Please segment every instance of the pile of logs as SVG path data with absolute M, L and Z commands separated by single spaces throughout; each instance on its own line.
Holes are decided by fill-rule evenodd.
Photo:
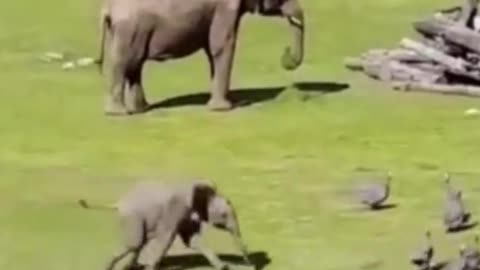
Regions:
M 410 91 L 422 91 L 446 94 L 456 94 L 480 97 L 480 16 L 477 16 L 478 0 L 464 0 L 464 5 L 440 11 L 430 18 L 414 23 L 414 28 L 420 35 L 419 40 L 405 39 L 401 40 L 400 47 L 392 50 L 377 49 L 371 50 L 356 58 L 346 58 L 345 65 L 351 70 L 360 71 L 375 79 L 390 83 L 395 90 Z

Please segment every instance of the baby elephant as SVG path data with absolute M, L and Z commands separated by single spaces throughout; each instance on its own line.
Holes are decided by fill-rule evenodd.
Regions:
M 124 239 L 124 246 L 121 251 L 113 256 L 106 269 L 112 270 L 118 262 L 128 255 L 133 254 L 130 262 L 126 265 L 126 269 L 133 269 L 139 266 L 138 258 L 140 253 L 145 247 L 149 252 L 144 266 L 146 270 L 154 270 L 168 251 L 177 234 L 186 246 L 203 254 L 216 269 L 228 269 L 227 265 L 222 263 L 216 254 L 201 243 L 202 226 L 206 223 L 231 233 L 247 264 L 249 263 L 247 250 L 241 239 L 240 230 L 235 211 L 229 200 L 220 195 L 212 184 L 204 182 L 197 182 L 186 184 L 163 184 L 148 182 L 142 182 L 137 185 L 113 206 L 91 206 L 84 200 L 78 201 L 83 208 L 114 209 L 119 213 Z

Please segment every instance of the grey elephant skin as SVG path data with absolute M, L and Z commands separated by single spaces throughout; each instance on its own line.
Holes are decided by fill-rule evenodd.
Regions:
M 140 182 L 113 206 L 92 205 L 83 199 L 79 201 L 82 207 L 97 209 L 113 209 L 117 211 L 120 219 L 124 242 L 123 248 L 111 258 L 106 269 L 111 270 L 123 259 L 128 255 L 133 254 L 125 269 L 133 269 L 140 265 L 138 261 L 140 253 L 144 248 L 148 252 L 143 266 L 148 270 L 153 270 L 161 261 L 170 247 L 176 236 L 178 235 L 185 245 L 203 254 L 210 263 L 217 269 L 227 269 L 226 264 L 222 263 L 216 254 L 202 244 L 202 229 L 206 224 L 210 224 L 217 228 L 230 232 L 233 237 L 235 243 L 242 253 L 246 263 L 250 264 L 246 247 L 242 240 L 239 225 L 235 211 L 230 201 L 218 193 L 216 189 L 212 184 L 204 182 L 198 182 L 179 184 L 161 184 L 153 182 Z
M 146 112 L 150 107 L 146 100 L 142 83 L 142 69 L 147 60 L 163 61 L 185 57 L 199 51 L 204 51 L 209 63 L 211 79 L 211 96 L 207 106 L 212 110 L 218 111 L 229 110 L 233 107 L 228 95 L 239 27 L 242 17 L 246 14 L 259 14 L 265 16 L 284 17 L 289 22 L 294 43 L 285 48 L 281 61 L 284 68 L 292 71 L 302 64 L 304 53 L 304 36 L 305 26 L 303 10 L 297 0 L 130 0 L 105 0 L 101 12 L 101 29 L 102 33 L 100 54 L 97 62 L 102 70 L 105 57 L 108 53 L 110 62 L 109 73 L 111 77 L 104 110 L 107 115 L 122 115 Z

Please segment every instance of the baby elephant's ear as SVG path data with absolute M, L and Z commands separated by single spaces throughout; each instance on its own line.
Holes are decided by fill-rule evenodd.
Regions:
M 266 11 L 275 10 L 279 9 L 283 1 L 284 0 L 258 0 L 261 1 L 262 8 Z
M 195 182 L 192 187 L 192 206 L 193 210 L 197 212 L 203 220 L 208 220 L 208 205 L 210 201 L 216 194 L 216 188 L 211 183 L 205 182 Z
M 258 12 L 261 3 L 260 2 L 264 0 L 243 0 L 243 4 L 244 10 L 248 11 L 246 12 L 254 13 Z
M 203 191 L 206 192 L 209 190 L 214 192 L 215 194 L 217 191 L 217 186 L 215 183 L 215 182 L 208 180 L 199 180 L 193 184 L 194 188 L 194 189 L 198 189 L 201 193 L 203 189 Z

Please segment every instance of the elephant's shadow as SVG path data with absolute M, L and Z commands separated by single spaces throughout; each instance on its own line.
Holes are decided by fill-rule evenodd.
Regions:
M 159 267 L 159 268 L 163 269 L 176 270 L 180 270 L 196 268 L 205 267 L 211 267 L 210 263 L 205 259 L 205 257 L 199 254 L 184 254 L 180 255 L 174 255 L 166 257 L 164 259 Z M 271 260 L 266 252 L 260 251 L 262 252 L 254 252 L 249 254 L 249 259 L 254 266 L 255 270 L 261 270 L 265 268 L 269 263 L 270 265 Z M 223 262 L 230 264 L 247 266 L 242 256 L 235 255 L 231 254 L 220 254 L 219 257 Z
M 232 90 L 229 94 L 229 97 L 236 107 L 244 107 L 273 100 L 286 90 L 287 86 L 280 86 L 276 87 L 250 88 Z M 150 106 L 150 110 L 166 108 L 172 108 L 186 106 L 196 106 L 205 105 L 208 101 L 210 94 L 208 93 L 195 93 L 171 98 L 155 103 Z M 348 84 L 332 82 L 297 82 L 292 85 L 299 91 L 311 93 L 314 92 L 325 94 L 340 92 L 349 88 Z

